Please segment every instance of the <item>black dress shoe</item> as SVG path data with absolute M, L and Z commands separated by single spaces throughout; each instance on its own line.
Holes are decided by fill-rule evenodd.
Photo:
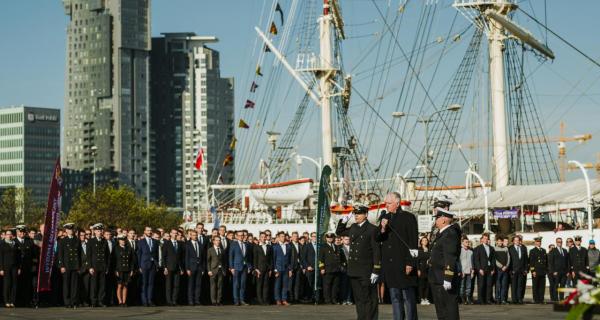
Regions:
M 98 304 L 99 307 L 103 307 L 103 308 L 107 307 L 105 304 L 101 303 Z
M 149 307 L 156 307 L 156 305 L 155 304 L 151 302 L 151 303 L 148 304 Z

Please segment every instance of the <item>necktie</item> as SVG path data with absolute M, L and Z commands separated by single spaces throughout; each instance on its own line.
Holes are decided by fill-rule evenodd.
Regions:
M 517 246 L 518 258 L 521 259 L 521 253 L 520 246 Z
M 220 254 L 220 250 L 217 246 L 216 250 L 218 257 Z
M 201 235 L 199 238 L 200 241 L 199 242 L 202 246 L 203 242 L 203 238 Z
M 152 251 L 152 242 L 150 238 L 147 238 L 147 241 L 150 251 Z
M 177 250 L 177 242 L 175 241 L 173 241 L 173 245 L 176 252 Z
M 242 255 L 245 256 L 245 247 L 243 243 L 241 242 L 239 242 L 240 247 L 242 252 Z
M 194 250 L 196 254 L 196 256 L 199 256 L 198 248 L 198 244 L 197 241 L 193 241 Z

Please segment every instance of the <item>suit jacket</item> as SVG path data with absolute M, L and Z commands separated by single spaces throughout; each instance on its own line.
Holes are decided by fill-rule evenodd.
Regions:
M 385 232 L 381 233 L 378 228 L 377 240 L 381 242 L 381 266 L 383 275 L 387 285 L 391 288 L 404 288 L 417 286 L 417 259 L 411 256 L 409 249 L 418 250 L 418 232 L 416 216 L 409 212 L 398 210 L 398 213 L 391 213 L 387 215 L 388 221 L 388 226 Z M 408 275 L 406 275 L 406 266 L 413 266 L 413 271 Z
M 336 234 L 342 236 L 349 236 L 351 241 L 350 248 L 350 258 L 348 262 L 348 276 L 366 278 L 370 277 L 372 273 L 379 274 L 381 269 L 381 248 L 377 238 L 379 232 L 377 228 L 366 220 L 361 227 L 356 223 L 352 224 L 349 228 L 340 220 L 336 230 Z
M 301 257 L 301 265 L 303 269 L 310 267 L 316 270 L 315 265 L 315 260 L 316 254 L 315 249 L 312 243 L 310 242 L 309 242 L 303 246 L 300 253 Z
M 113 248 L 115 260 L 115 271 L 127 273 L 133 271 L 134 265 L 134 258 L 135 254 L 132 248 L 128 246 L 121 247 L 118 245 Z
M 333 273 L 342 271 L 342 264 L 341 257 L 343 254 L 338 246 L 325 244 L 321 246 L 319 262 L 319 270 L 325 270 L 326 273 Z
M 215 275 L 219 272 L 225 274 L 227 267 L 227 258 L 224 250 L 221 247 L 219 254 L 213 245 L 207 251 L 207 270 Z
M 91 266 L 88 254 L 89 246 L 89 241 L 83 241 L 85 242 L 80 241 L 81 258 L 80 265 L 80 270 L 79 268 L 80 274 L 87 273 Z M 85 250 L 84 248 L 85 245 Z
M 586 248 L 582 247 L 578 250 L 575 245 L 569 249 L 569 258 L 571 269 L 571 271 L 577 273 L 581 271 L 585 271 L 589 270 L 589 260 L 588 253 Z
M 163 244 L 162 251 L 163 265 L 168 271 L 173 272 L 180 272 L 184 270 L 184 265 L 185 253 L 186 247 L 184 242 L 177 241 L 177 247 L 176 249 L 172 241 L 165 241 Z
M 0 270 L 4 271 L 8 271 L 12 268 L 21 268 L 21 259 L 16 243 L 11 244 L 6 242 L 3 239 L 0 243 Z
M 205 253 L 205 248 L 197 241 L 198 251 L 197 253 L 192 243 L 192 240 L 187 240 L 185 247 L 185 269 L 194 272 L 198 271 L 201 272 L 206 272 Z
M 239 241 L 233 241 L 229 244 L 228 251 L 228 259 L 229 265 L 228 263 L 229 268 L 233 268 L 236 271 L 243 271 L 244 267 L 251 268 L 251 261 L 247 259 L 251 258 L 250 248 L 245 242 L 241 244 L 245 248 L 243 253 Z
M 301 268 L 302 263 L 301 262 L 301 255 L 302 245 L 299 244 L 301 243 L 296 243 L 296 245 L 294 245 L 294 243 L 290 242 L 290 246 L 292 251 L 291 262 L 291 266 L 292 270 L 296 270 L 300 268 Z M 296 247 L 297 244 L 298 248 L 297 250 Z
M 158 268 L 159 257 L 158 254 L 160 244 L 157 240 L 151 239 L 150 240 L 152 244 L 150 248 L 146 237 L 145 237 L 137 241 L 137 259 L 138 267 L 144 270 L 146 270 L 154 268 Z
M 290 244 L 284 244 L 282 245 L 278 243 L 273 246 L 273 271 L 278 272 L 286 272 L 291 270 L 291 260 L 292 252 Z M 282 246 L 286 247 L 285 248 L 285 254 L 282 247 Z
M 452 224 L 441 232 L 438 233 L 431 245 L 431 253 L 429 263 L 428 282 L 437 285 L 442 285 L 446 281 L 453 283 L 453 287 L 458 285 L 457 283 L 460 263 L 459 260 L 461 250 L 460 247 L 460 238 L 461 232 L 460 227 L 456 224 Z
M 110 256 L 107 242 L 103 237 L 99 240 L 95 237 L 93 237 L 88 240 L 87 245 L 87 258 L 89 263 L 89 267 L 101 272 L 108 271 L 109 265 L 109 260 Z
M 138 247 L 137 240 L 131 240 L 127 239 L 126 246 L 131 247 L 134 254 L 133 261 L 134 270 L 138 270 L 139 269 L 139 265 L 137 259 L 137 251 Z M 130 242 L 133 241 L 133 244 Z
M 28 237 L 24 237 L 22 243 L 16 238 L 14 239 L 20 254 L 21 266 L 22 272 L 31 272 L 36 266 L 34 265 L 37 260 L 39 253 L 36 249 L 37 248 L 33 242 L 33 240 Z
M 513 273 L 523 272 L 527 272 L 529 268 L 529 264 L 527 251 L 525 246 L 521 245 L 520 248 L 521 253 L 521 257 L 519 260 L 517 248 L 513 245 L 511 245 L 508 250 L 510 257 L 510 267 Z
M 548 272 L 548 257 L 545 249 L 540 247 L 540 248 L 535 247 L 530 250 L 529 257 L 530 272 L 536 272 L 536 275 L 541 276 L 545 276 Z
M 273 253 L 272 250 L 272 246 L 266 244 L 266 253 L 263 249 L 261 245 L 255 245 L 253 251 L 253 267 L 257 270 L 262 274 L 272 271 L 272 263 L 273 265 L 272 258 Z
M 486 252 L 483 244 L 481 244 L 473 249 L 473 266 L 477 271 L 482 270 L 488 273 L 494 270 L 496 265 L 495 255 L 495 251 L 493 247 L 488 245 L 489 251 L 489 257 Z
M 59 268 L 65 268 L 68 270 L 79 270 L 81 265 L 81 247 L 80 240 L 75 236 L 71 237 L 73 238 L 66 237 L 59 241 L 58 246 L 58 264 Z
M 562 247 L 562 255 L 558 249 L 559 248 L 553 248 L 548 255 L 548 265 L 549 273 L 552 274 L 555 272 L 562 274 L 565 274 L 570 271 L 569 258 L 569 251 Z

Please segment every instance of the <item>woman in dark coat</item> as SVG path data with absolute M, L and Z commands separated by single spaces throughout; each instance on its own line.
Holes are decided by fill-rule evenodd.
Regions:
M 115 249 L 115 253 L 116 263 L 115 267 L 117 280 L 117 297 L 119 305 L 123 307 L 127 306 L 126 302 L 127 298 L 127 289 L 130 278 L 133 274 L 134 268 L 133 262 L 134 254 L 133 249 L 129 246 L 125 244 L 127 240 L 125 236 L 118 236 L 118 244 Z
M 6 308 L 14 308 L 14 304 L 16 299 L 17 287 L 17 278 L 20 273 L 20 255 L 13 238 L 13 231 L 11 230 L 6 231 L 4 240 L 0 242 L 0 275 L 3 279 L 3 295 Z
M 427 237 L 422 237 L 419 242 L 418 255 L 418 293 L 421 300 L 421 305 L 429 305 L 430 303 L 428 299 L 429 295 L 428 270 L 429 271 L 428 261 L 430 257 L 429 245 L 429 241 Z

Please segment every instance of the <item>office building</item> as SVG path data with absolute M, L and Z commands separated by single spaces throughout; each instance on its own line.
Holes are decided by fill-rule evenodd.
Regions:
M 62 164 L 66 171 L 80 177 L 91 177 L 89 173 L 95 170 L 101 181 L 112 181 L 132 187 L 139 196 L 149 197 L 151 190 L 148 182 L 149 170 L 149 90 L 150 16 L 149 0 L 63 0 L 65 12 L 69 19 L 67 30 L 67 49 L 63 156 Z M 90 181 L 80 181 L 84 185 Z
M 234 178 L 234 163 L 223 167 L 223 162 L 229 151 L 230 143 L 233 137 L 234 105 L 234 82 L 232 78 L 221 78 L 219 52 L 205 45 L 217 42 L 217 38 L 198 36 L 193 33 L 167 33 L 152 39 L 151 68 L 151 124 L 152 154 L 151 179 L 156 191 L 156 198 L 163 201 L 170 206 L 197 213 L 206 213 L 210 206 L 209 185 L 217 183 L 232 183 Z M 194 164 L 199 148 L 203 148 L 204 162 L 201 170 L 194 169 Z M 225 197 L 226 193 L 217 193 L 217 197 Z
M 56 109 L 42 108 L 23 106 L 14 106 L 10 107 L 0 108 L 0 193 L 9 188 L 23 188 L 31 192 L 32 200 L 41 206 L 46 206 L 50 183 L 56 161 L 60 155 L 60 110 Z

